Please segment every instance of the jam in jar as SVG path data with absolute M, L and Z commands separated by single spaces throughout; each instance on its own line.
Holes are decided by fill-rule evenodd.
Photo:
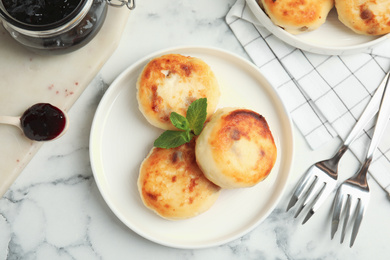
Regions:
M 81 0 L 48 0 L 44 1 L 36 0 L 2 0 L 4 8 L 8 13 L 10 15 L 17 20 L 23 23 L 34 25 L 46 25 L 50 24 L 55 23 L 60 20 L 64 19 L 70 15 L 77 7 L 80 4 Z
M 23 45 L 37 52 L 44 53 L 53 53 L 57 54 L 66 53 L 78 49 L 86 44 L 95 36 L 102 26 L 107 12 L 108 5 L 119 6 L 110 2 L 112 0 L 0 0 L 0 19 L 2 20 L 4 28 L 8 31 L 13 38 Z M 134 8 L 134 0 L 128 1 L 120 0 L 119 7 L 126 4 L 129 9 Z

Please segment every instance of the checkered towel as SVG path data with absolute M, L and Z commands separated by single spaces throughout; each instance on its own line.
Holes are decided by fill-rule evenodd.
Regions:
M 338 135 L 343 140 L 352 128 L 390 67 L 390 39 L 373 48 L 365 53 L 343 56 L 330 56 L 314 54 L 295 48 L 284 43 L 264 28 L 252 13 L 244 0 L 237 0 L 226 16 L 227 23 L 254 63 L 267 78 L 271 84 L 278 92 L 290 113 L 294 122 L 312 149 L 315 149 Z M 374 161 L 370 168 L 370 173 L 379 184 L 390 194 L 390 128 L 389 126 L 375 155 Z M 365 131 L 350 147 L 352 152 L 359 160 L 363 160 L 373 131 L 373 122 L 366 127 Z

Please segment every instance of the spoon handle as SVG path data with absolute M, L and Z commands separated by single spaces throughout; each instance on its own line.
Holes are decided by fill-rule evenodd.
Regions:
M 19 117 L 5 116 L 0 116 L 0 124 L 5 124 L 17 126 L 18 128 L 22 129 L 21 126 L 20 118 Z

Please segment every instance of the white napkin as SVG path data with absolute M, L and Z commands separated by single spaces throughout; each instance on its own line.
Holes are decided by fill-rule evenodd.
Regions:
M 226 16 L 227 23 L 254 63 L 277 90 L 290 113 L 294 122 L 312 149 L 316 149 L 331 139 L 337 136 L 344 139 L 352 128 L 390 67 L 390 39 L 372 48 L 370 52 L 344 56 L 329 56 L 310 53 L 293 47 L 280 40 L 263 27 L 253 14 L 244 0 L 237 0 Z M 390 126 L 386 131 L 370 168 L 370 173 L 379 184 L 390 194 Z M 362 134 L 350 147 L 352 152 L 361 162 L 364 158 L 373 129 L 373 121 Z

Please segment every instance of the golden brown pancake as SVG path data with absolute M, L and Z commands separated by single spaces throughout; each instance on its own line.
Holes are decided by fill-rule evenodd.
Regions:
M 220 192 L 220 188 L 207 179 L 197 165 L 195 157 L 195 142 L 193 141 L 176 148 L 167 149 L 159 148 L 153 148 L 141 165 L 138 183 L 138 187 L 143 203 L 149 208 L 161 216 L 168 219 L 175 220 L 185 219 L 196 216 L 206 211 L 212 206 L 219 196 Z
M 277 151 L 272 134 L 264 117 L 253 111 L 245 109 L 229 108 L 218 109 L 207 124 L 198 138 L 196 142 L 196 156 L 198 164 L 208 179 L 217 185 L 223 188 L 234 188 L 249 187 L 254 185 L 265 179 L 270 173 L 276 159 Z
M 329 12 L 334 7 L 334 0 L 258 0 L 259 3 L 274 24 L 281 27 L 290 33 L 295 34 L 314 30 L 321 26 L 325 22 Z
M 338 14 L 339 20 L 344 24 L 355 32 L 359 34 L 372 35 L 381 35 L 385 34 L 390 33 L 390 1 L 388 0 L 336 0 L 335 4 Z
M 177 54 L 168 54 L 152 60 L 145 66 L 137 82 L 139 109 L 150 123 L 155 126 L 164 129 L 169 129 L 174 130 L 175 128 L 170 121 L 170 113 L 173 111 L 185 116 L 189 105 L 197 99 L 206 97 L 208 102 L 207 112 L 209 117 L 215 110 L 218 103 L 220 94 L 218 82 L 210 67 L 205 62 L 198 58 L 184 56 Z

